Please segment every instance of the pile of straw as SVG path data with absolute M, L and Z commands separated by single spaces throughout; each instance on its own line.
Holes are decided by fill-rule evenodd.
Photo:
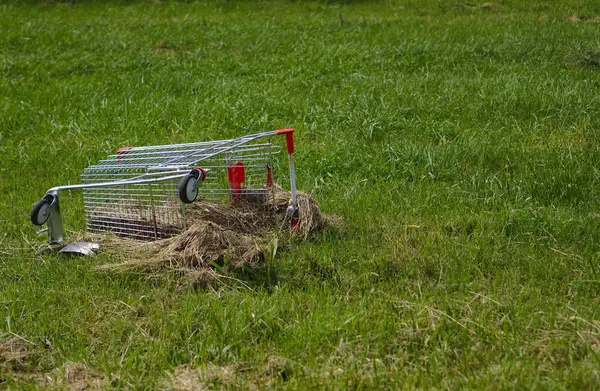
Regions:
M 122 263 L 105 265 L 100 268 L 107 270 L 124 271 L 128 270 L 158 272 L 165 269 L 193 272 L 196 278 L 202 279 L 215 274 L 214 267 L 232 269 L 244 266 L 255 267 L 259 266 L 264 258 L 264 250 L 270 238 L 276 235 L 290 235 L 290 222 L 286 215 L 291 195 L 280 187 L 276 186 L 272 195 L 265 200 L 242 199 L 233 205 L 222 204 L 199 200 L 193 203 L 188 210 L 188 226 L 183 232 L 173 237 L 152 242 L 140 242 L 114 237 L 105 237 L 103 245 L 104 250 L 122 259 Z M 299 226 L 291 234 L 304 241 L 313 233 L 326 227 L 326 218 L 315 201 L 307 193 L 299 192 L 297 196 L 300 218 Z

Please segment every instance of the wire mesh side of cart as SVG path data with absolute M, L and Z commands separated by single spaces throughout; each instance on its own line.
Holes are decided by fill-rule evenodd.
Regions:
M 159 179 L 195 167 L 202 168 L 207 175 L 199 189 L 199 198 L 216 202 L 230 202 L 232 198 L 245 197 L 264 199 L 269 192 L 273 163 L 273 155 L 281 151 L 281 147 L 272 144 L 270 138 L 257 135 L 251 137 L 232 140 L 134 148 L 123 148 L 99 163 L 84 170 L 81 182 L 89 184 L 123 180 L 124 185 L 84 189 L 84 201 L 88 232 L 111 232 L 117 235 L 142 240 L 154 240 L 170 237 L 182 231 L 189 223 L 189 206 L 180 201 L 178 195 L 178 179 L 163 181 Z M 134 179 L 157 179 L 141 184 L 130 184 Z
M 126 183 L 121 186 L 83 189 L 87 228 L 88 232 L 111 232 L 117 235 L 142 240 L 152 240 L 170 237 L 185 228 L 185 211 L 177 197 L 177 180 L 139 184 L 132 184 Z M 132 168 L 112 168 L 97 166 L 93 166 L 84 170 L 81 182 L 89 184 L 97 182 L 134 178 L 144 175 L 145 170 Z

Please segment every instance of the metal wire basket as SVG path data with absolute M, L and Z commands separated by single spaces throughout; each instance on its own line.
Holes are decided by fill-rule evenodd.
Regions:
M 272 143 L 272 136 L 285 135 L 290 167 L 290 181 L 292 198 L 287 213 L 291 219 L 293 229 L 297 225 L 299 216 L 296 198 L 296 185 L 293 155 L 294 149 L 293 129 L 284 129 L 245 136 L 235 139 L 172 145 L 118 148 L 117 153 L 85 169 L 82 174 L 82 184 L 50 188 L 46 194 L 34 207 L 31 213 L 31 221 L 36 225 L 48 224 L 49 244 L 64 243 L 64 237 L 59 200 L 59 191 L 82 189 L 83 193 L 88 232 L 111 232 L 117 235 L 140 240 L 155 240 L 172 236 L 184 230 L 188 224 L 186 211 L 187 205 L 199 198 L 212 201 L 235 202 L 243 197 L 257 201 L 265 200 L 273 182 L 273 156 L 281 151 L 281 146 Z

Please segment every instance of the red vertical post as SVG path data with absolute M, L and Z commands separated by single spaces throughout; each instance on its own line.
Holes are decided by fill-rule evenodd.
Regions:
M 227 168 L 228 182 L 229 182 L 232 195 L 232 199 L 231 202 L 234 203 L 238 200 L 242 190 L 242 185 L 245 181 L 245 171 L 243 162 L 239 162 Z
M 267 168 L 267 189 L 271 189 L 273 184 L 272 169 L 270 165 L 268 165 Z

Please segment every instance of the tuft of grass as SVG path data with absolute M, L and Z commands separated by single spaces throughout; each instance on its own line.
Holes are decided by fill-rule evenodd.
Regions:
M 475 3 L 407 1 L 377 2 L 92 2 L 8 2 L 0 5 L 0 257 L 0 341 L 23 337 L 36 352 L 22 355 L 20 365 L 0 363 L 0 388 L 25 389 L 44 385 L 40 379 L 60 376 L 71 368 L 89 382 L 122 389 L 169 388 L 190 381 L 220 388 L 355 389 L 426 388 L 523 388 L 598 389 L 600 385 L 600 289 L 598 165 L 600 158 L 597 25 L 589 22 L 600 16 L 599 4 L 582 0 L 537 2 L 503 1 L 498 8 Z M 273 243 L 264 271 L 241 270 L 219 285 L 197 286 L 172 273 L 156 280 L 133 273 L 99 273 L 96 266 L 117 261 L 107 254 L 85 259 L 35 254 L 45 238 L 36 235 L 27 217 L 33 204 L 52 185 L 78 183 L 81 170 L 122 146 L 163 144 L 223 138 L 280 127 L 296 128 L 298 185 L 318 200 L 323 210 L 343 217 L 340 228 L 319 233 L 309 243 Z M 80 193 L 61 197 L 64 222 L 69 233 L 81 232 L 86 225 Z M 584 22 L 568 22 L 574 15 Z M 286 169 L 283 155 L 279 173 Z

